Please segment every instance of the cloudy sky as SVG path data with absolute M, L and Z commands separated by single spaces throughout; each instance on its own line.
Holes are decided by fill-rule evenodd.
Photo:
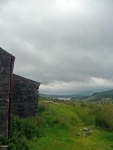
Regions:
M 113 88 L 113 0 L 25 0 L 20 2 L 20 0 L 5 0 L 0 2 L 0 46 L 16 57 L 14 72 L 19 75 L 32 79 L 41 83 L 40 90 L 41 93 L 58 94 L 74 94 L 82 91 L 94 89 L 94 90 L 103 89 Z

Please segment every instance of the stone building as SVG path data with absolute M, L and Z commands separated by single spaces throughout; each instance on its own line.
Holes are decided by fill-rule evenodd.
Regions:
M 0 50 L 0 137 L 1 135 L 6 136 L 8 136 L 8 132 L 10 127 L 10 114 L 11 110 L 10 110 L 12 94 L 12 80 L 13 72 L 13 68 L 15 57 L 12 55 L 8 53 L 4 50 L 1 47 Z
M 10 131 L 10 119 L 11 113 L 17 115 L 21 117 L 25 117 L 34 116 L 37 114 L 38 108 L 38 91 L 40 84 L 41 83 L 36 82 L 26 78 L 13 74 L 13 69 L 15 58 L 15 57 L 7 52 L 1 48 L 0 49 L 0 136 L 7 136 L 8 138 Z
M 37 114 L 38 100 L 38 91 L 40 83 L 33 81 L 29 79 L 27 79 L 23 77 L 13 74 L 13 85 L 12 102 L 12 113 L 19 116 L 24 118 L 25 117 L 35 116 Z

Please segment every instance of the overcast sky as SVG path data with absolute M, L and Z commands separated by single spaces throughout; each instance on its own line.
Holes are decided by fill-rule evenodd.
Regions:
M 14 73 L 32 79 L 41 83 L 40 89 L 40 93 L 59 94 L 74 94 L 82 91 L 94 89 L 95 90 L 107 88 L 113 88 L 113 0 L 25 0 L 20 2 L 20 0 L 4 0 L 0 2 L 0 46 L 16 57 L 15 65 L 14 69 Z

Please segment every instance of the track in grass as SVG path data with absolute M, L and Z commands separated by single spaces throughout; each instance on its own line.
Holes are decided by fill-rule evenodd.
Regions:
M 86 126 L 85 124 L 78 115 L 78 114 L 75 113 L 74 109 L 75 109 L 73 105 L 62 103 L 61 102 L 58 106 L 53 103 L 46 104 L 46 102 L 44 102 L 47 108 L 45 108 L 45 110 L 41 112 L 39 117 L 44 119 L 44 123 L 41 127 L 41 129 L 43 132 L 44 133 L 42 137 L 31 141 L 29 141 L 30 149 L 33 150 L 113 150 L 113 147 L 112 140 L 110 141 L 112 138 L 113 134 L 109 132 L 100 130 L 95 128 L 91 129 L 93 130 L 93 133 L 89 135 L 85 132 L 89 132 L 88 131 L 84 131 L 84 128 L 91 128 L 91 124 L 90 126 Z

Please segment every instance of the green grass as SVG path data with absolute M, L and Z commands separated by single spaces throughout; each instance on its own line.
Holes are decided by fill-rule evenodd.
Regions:
M 13 115 L 12 124 L 12 130 L 11 135 L 12 135 L 11 139 L 9 139 L 10 150 L 20 150 L 18 149 L 25 150 L 113 150 L 113 134 L 112 130 L 113 128 L 113 118 L 113 105 L 106 105 L 106 106 L 94 104 L 78 104 L 66 102 L 66 103 L 59 102 L 53 103 L 49 103 L 43 100 L 40 100 L 39 103 L 38 116 L 36 117 L 21 119 L 18 117 L 14 117 Z M 91 128 L 93 131 L 92 135 L 88 135 L 88 131 L 86 131 L 82 130 L 86 127 Z M 5 141 L 4 138 L 1 140 L 1 143 Z
M 84 137 L 82 133 L 80 137 L 76 134 L 79 132 L 84 132 L 86 131 L 79 131 L 85 127 L 94 126 L 95 122 L 94 112 L 97 108 L 97 106 L 86 105 L 86 106 L 77 105 L 61 103 L 57 104 L 48 104 L 45 102 L 41 102 L 44 104 L 45 103 L 46 107 L 47 107 L 45 111 L 40 112 L 40 116 L 38 117 L 42 117 L 45 121 L 45 126 L 44 128 L 42 127 L 44 131 L 44 135 L 40 138 L 29 142 L 30 149 L 33 150 L 54 150 L 103 150 L 108 150 L 106 149 L 112 150 L 113 148 L 112 140 L 113 134 L 112 132 L 108 132 L 101 129 L 96 129 L 98 128 L 94 127 L 94 131 L 92 135 Z M 40 108 L 40 103 L 39 106 Z

